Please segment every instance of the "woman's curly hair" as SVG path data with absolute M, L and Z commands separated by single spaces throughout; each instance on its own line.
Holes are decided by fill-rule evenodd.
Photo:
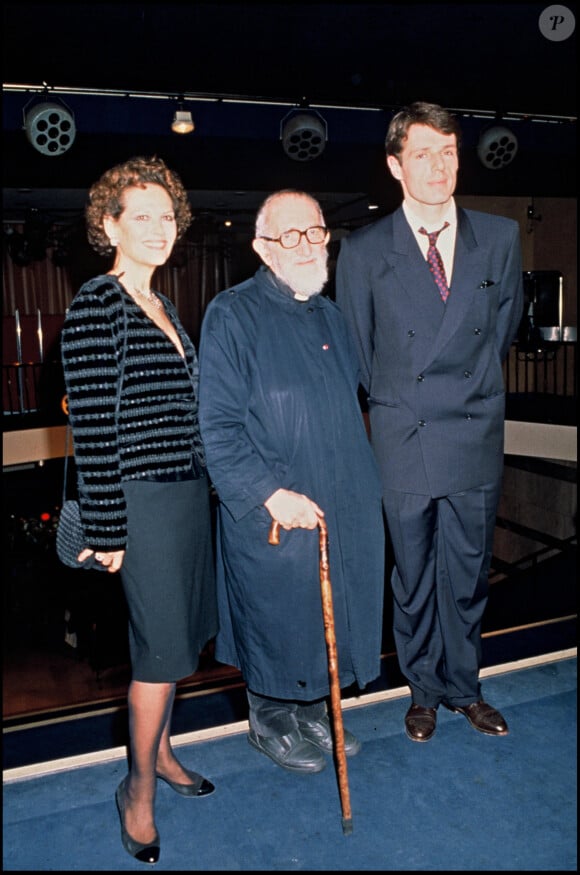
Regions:
M 124 206 L 121 200 L 125 190 L 130 187 L 143 187 L 147 184 L 156 184 L 162 186 L 171 197 L 175 213 L 178 239 L 186 231 L 192 220 L 192 215 L 186 191 L 178 175 L 169 169 L 162 159 L 155 157 L 134 157 L 124 163 L 117 165 L 105 172 L 89 191 L 89 202 L 85 211 L 88 239 L 93 248 L 101 255 L 110 255 L 114 250 L 103 228 L 103 218 L 108 215 L 116 219 L 123 213 Z

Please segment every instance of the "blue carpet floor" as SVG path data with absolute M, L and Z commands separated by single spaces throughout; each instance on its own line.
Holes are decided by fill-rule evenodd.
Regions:
M 179 746 L 180 757 L 186 766 L 202 772 L 218 787 L 213 795 L 197 801 L 179 797 L 160 781 L 156 810 L 162 845 L 160 862 L 154 868 L 134 861 L 122 848 L 113 791 L 126 772 L 126 760 L 118 756 L 86 766 L 20 778 L 5 771 L 3 866 L 5 871 L 135 871 L 153 868 L 159 871 L 492 871 L 575 871 L 577 867 L 576 835 L 576 657 L 570 657 L 507 671 L 500 666 L 483 681 L 484 697 L 502 711 L 512 730 L 506 738 L 492 738 L 473 731 L 462 716 L 439 709 L 437 733 L 428 744 L 411 743 L 404 734 L 403 719 L 409 704 L 408 689 L 368 697 L 344 710 L 344 723 L 364 742 L 360 755 L 347 761 L 353 828 L 352 835 L 343 835 L 339 792 L 332 762 L 323 773 L 307 777 L 285 772 L 248 745 L 243 724 L 235 733 Z

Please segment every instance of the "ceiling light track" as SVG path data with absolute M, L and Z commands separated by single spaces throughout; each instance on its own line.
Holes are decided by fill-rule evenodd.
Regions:
M 397 112 L 402 106 L 374 104 L 367 105 L 347 105 L 336 103 L 304 103 L 304 100 L 275 99 L 253 95 L 215 94 L 204 92 L 184 92 L 179 95 L 180 100 L 219 103 L 241 103 L 255 105 L 269 105 L 274 106 L 353 111 Z M 156 100 L 176 99 L 175 93 L 113 89 L 97 89 L 62 86 L 50 86 L 44 82 L 37 84 L 3 83 L 2 89 L 6 92 L 51 95 L 111 97 Z M 514 112 L 508 111 L 500 113 L 493 109 L 446 107 L 449 111 L 466 117 L 511 120 L 521 120 L 557 123 L 577 123 L 577 116 L 566 116 L 532 112 Z

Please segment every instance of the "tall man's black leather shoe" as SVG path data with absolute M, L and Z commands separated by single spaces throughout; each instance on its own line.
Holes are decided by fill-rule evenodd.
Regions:
M 478 731 L 488 735 L 503 736 L 507 735 L 509 731 L 507 724 L 501 713 L 484 701 L 480 701 L 464 706 L 457 706 L 444 701 L 442 704 L 450 711 L 464 714 L 472 727 Z
M 303 737 L 314 745 L 325 754 L 332 754 L 334 749 L 333 740 L 330 724 L 329 716 L 326 715 L 319 720 L 314 722 L 305 722 L 298 720 L 299 729 Z M 354 756 L 361 750 L 361 742 L 350 732 L 345 728 L 343 728 L 345 752 L 346 756 Z
M 290 771 L 302 773 L 316 773 L 322 771 L 326 766 L 326 760 L 316 747 L 309 741 L 302 737 L 301 733 L 297 728 L 284 736 L 260 736 L 254 730 L 250 728 L 248 736 L 248 741 L 250 745 L 270 758 L 278 765 Z
M 436 728 L 436 717 L 437 713 L 435 708 L 421 706 L 413 703 L 410 707 L 405 717 L 405 728 L 407 736 L 413 741 L 420 742 L 427 742 L 433 735 Z

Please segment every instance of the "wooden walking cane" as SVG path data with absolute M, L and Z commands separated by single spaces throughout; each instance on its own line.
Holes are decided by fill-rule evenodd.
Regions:
M 340 684 L 338 674 L 338 664 L 333 605 L 328 556 L 328 536 L 326 522 L 319 518 L 319 568 L 323 617 L 328 659 L 328 666 L 330 682 L 331 704 L 334 732 L 334 742 L 342 812 L 342 828 L 345 835 L 352 834 L 353 829 L 348 779 L 341 706 Z M 273 520 L 269 535 L 269 544 L 279 545 L 279 534 L 280 524 Z

